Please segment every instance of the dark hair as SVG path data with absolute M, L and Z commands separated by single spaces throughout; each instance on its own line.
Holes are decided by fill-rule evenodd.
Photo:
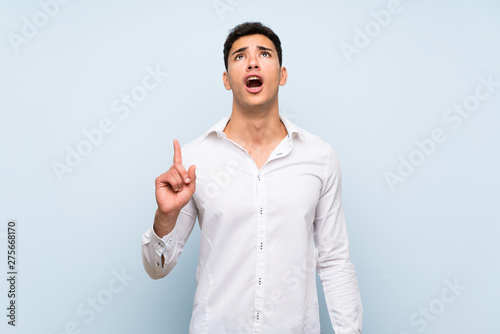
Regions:
M 268 27 L 259 22 L 245 22 L 238 25 L 231 30 L 224 44 L 224 60 L 226 71 L 228 68 L 228 61 L 229 53 L 235 41 L 241 37 L 249 35 L 258 34 L 264 35 L 272 41 L 278 54 L 279 63 L 282 67 L 282 54 L 281 43 L 279 37 Z

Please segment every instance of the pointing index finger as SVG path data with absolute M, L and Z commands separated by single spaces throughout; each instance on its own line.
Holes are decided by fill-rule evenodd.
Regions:
M 173 163 L 176 164 L 182 164 L 181 148 L 179 143 L 175 138 L 174 140 L 174 154 Z

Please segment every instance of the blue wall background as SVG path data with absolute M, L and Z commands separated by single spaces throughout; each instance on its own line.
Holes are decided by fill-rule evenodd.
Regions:
M 5 258 L 8 218 L 18 220 L 18 308 L 16 329 L 9 326 L 2 314 L 1 333 L 187 333 L 195 288 L 195 273 L 198 255 L 199 227 L 195 228 L 175 270 L 163 280 L 152 281 L 142 268 L 140 242 L 142 234 L 151 226 L 155 211 L 154 178 L 169 169 L 173 155 L 172 139 L 187 143 L 231 111 L 232 94 L 222 86 L 223 59 L 221 50 L 229 29 L 246 20 L 258 20 L 270 26 L 282 39 L 284 63 L 289 73 L 289 82 L 280 89 L 280 110 L 288 119 L 332 144 L 340 157 L 343 174 L 343 199 L 350 240 L 352 260 L 356 266 L 364 310 L 364 333 L 499 333 L 500 270 L 497 261 L 499 228 L 498 202 L 500 75 L 500 4 L 495 1 L 252 1 L 244 0 L 198 1 L 26 1 L 0 3 L 0 80 L 1 97 L 0 148 L 0 248 Z M 322 333 L 333 333 L 320 289 Z M 7 281 L 1 279 L 0 305 L 7 306 Z M 156 70 L 158 79 L 145 89 L 142 80 Z M 86 154 L 80 159 L 65 160 L 72 149 Z M 94 144 L 88 146 L 84 133 L 94 133 Z M 93 129 L 103 132 L 100 138 Z

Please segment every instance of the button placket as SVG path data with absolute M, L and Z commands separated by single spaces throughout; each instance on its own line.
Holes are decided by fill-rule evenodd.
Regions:
M 256 313 L 254 320 L 253 333 L 261 333 L 262 313 L 264 302 L 263 298 L 264 294 L 265 266 L 265 255 L 264 244 L 266 240 L 266 208 L 267 202 L 265 177 L 259 171 L 256 176 L 256 196 L 257 224 L 257 255 L 256 259 L 255 294 L 254 308 Z

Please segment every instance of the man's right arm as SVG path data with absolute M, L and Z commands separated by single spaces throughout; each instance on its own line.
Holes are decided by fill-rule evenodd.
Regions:
M 147 273 L 154 279 L 163 277 L 170 272 L 175 265 L 187 239 L 192 231 L 197 215 L 197 208 L 192 197 L 196 188 L 196 182 L 195 165 L 190 166 L 188 172 L 182 164 L 181 150 L 179 142 L 174 139 L 174 155 L 172 167 L 165 173 L 155 179 L 155 194 L 158 207 L 153 226 L 143 235 L 142 244 L 143 265 Z
M 154 225 L 142 236 L 142 257 L 145 270 L 152 279 L 158 279 L 167 275 L 174 267 L 177 263 L 186 242 L 193 229 L 197 215 L 197 210 L 194 202 L 192 199 L 177 215 L 166 217 L 157 210 Z M 171 226 L 170 230 L 164 226 Z

